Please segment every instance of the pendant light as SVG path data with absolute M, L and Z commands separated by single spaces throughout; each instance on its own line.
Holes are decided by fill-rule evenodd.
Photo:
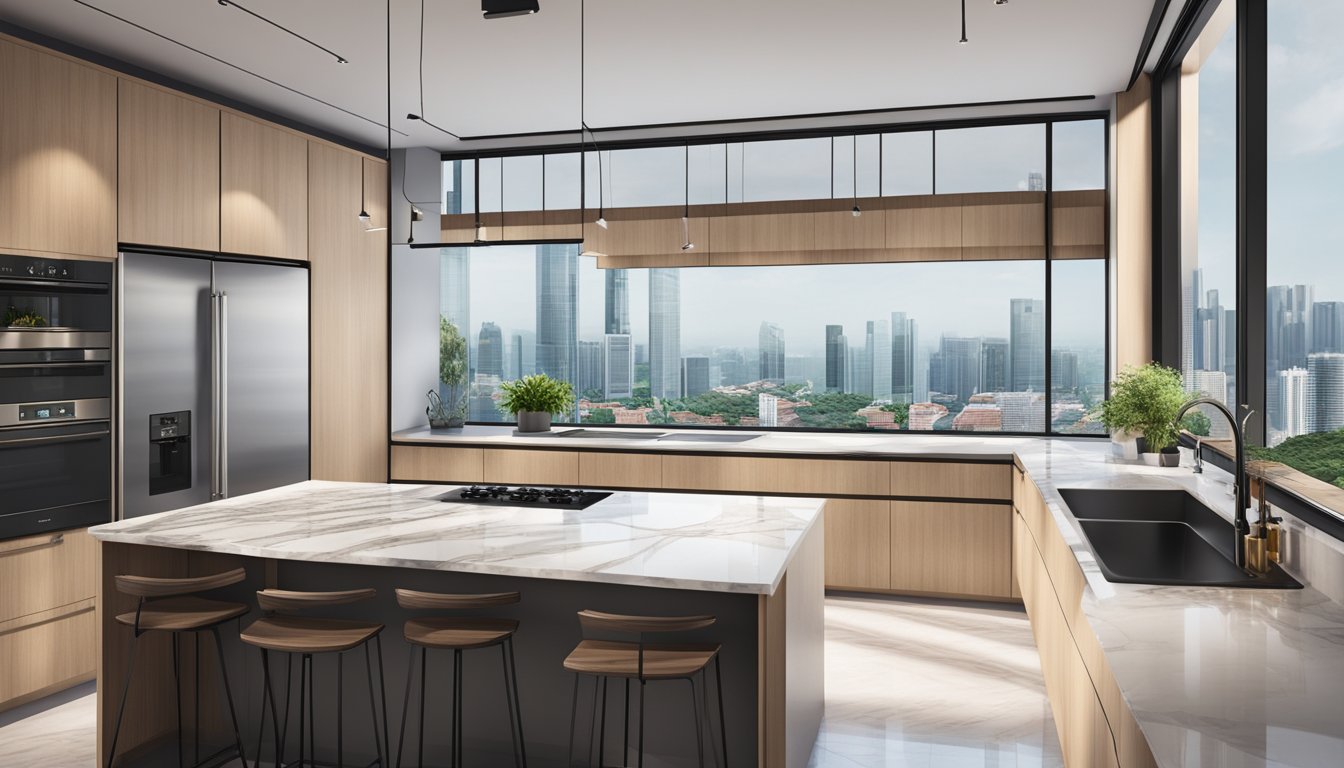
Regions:
M 480 243 L 485 241 L 487 232 L 486 228 L 482 221 L 480 214 L 481 203 L 480 192 L 480 167 L 482 159 L 478 157 L 473 163 L 474 185 L 475 214 L 474 241 Z
M 581 180 L 580 198 L 581 222 L 586 218 L 586 173 L 587 167 L 585 151 L 585 139 L 590 139 L 597 155 L 599 178 L 599 215 L 594 224 L 604 230 L 609 227 L 604 215 L 603 176 L 601 149 L 597 146 L 595 138 L 586 123 L 586 0 L 581 0 L 580 5 L 580 176 Z M 599 257 L 606 255 L 590 247 L 585 236 L 580 256 Z
M 857 218 L 861 216 L 862 212 L 857 200 L 857 134 L 852 137 L 852 170 L 853 192 L 853 206 L 851 212 L 853 217 Z
M 695 248 L 695 244 L 691 241 L 689 231 L 689 144 L 684 145 L 684 204 L 682 221 L 683 233 L 683 244 L 680 249 L 683 251 L 689 251 Z
M 961 37 L 958 43 L 964 45 L 968 43 L 968 39 L 966 33 L 966 19 L 965 0 L 961 0 Z
M 364 159 L 360 158 L 361 184 L 360 192 L 361 202 L 360 210 L 357 219 L 368 229 L 371 222 L 371 217 L 367 210 L 365 198 L 365 172 L 363 160 Z

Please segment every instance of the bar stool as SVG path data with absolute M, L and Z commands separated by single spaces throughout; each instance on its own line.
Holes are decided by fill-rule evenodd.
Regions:
M 396 767 L 401 767 L 415 660 L 415 647 L 419 648 L 421 673 L 420 678 L 418 765 L 423 766 L 427 650 L 453 650 L 452 767 L 459 768 L 462 764 L 462 689 L 463 651 L 499 646 L 508 705 L 515 766 L 525 768 L 526 760 L 512 639 L 519 625 L 516 620 L 482 617 L 436 616 L 408 620 L 404 626 L 404 639 L 413 646 L 409 660 Z M 518 592 L 482 594 L 444 594 L 397 589 L 396 594 L 399 606 L 404 609 L 465 610 L 517 603 L 521 599 Z
M 387 743 L 386 694 L 383 679 L 381 638 L 382 624 L 357 620 L 296 616 L 294 612 L 349 604 L 373 598 L 377 591 L 370 588 L 328 592 L 303 592 L 269 589 L 258 591 L 257 600 L 265 614 L 240 633 L 241 641 L 260 648 L 265 682 L 258 737 L 256 766 L 260 765 L 261 744 L 264 733 L 266 707 L 269 702 L 275 742 L 275 765 L 280 766 L 317 766 L 313 704 L 313 656 L 330 654 L 336 657 L 337 766 L 344 766 L 343 680 L 344 652 L 363 646 L 366 663 L 372 727 L 378 757 L 367 765 L 387 768 L 385 747 Z M 299 710 L 299 760 L 295 763 L 285 763 L 283 759 L 288 726 L 292 663 L 295 654 L 300 655 Z M 287 654 L 284 726 L 282 727 L 272 685 L 269 655 L 271 651 Z M 371 641 L 378 643 L 379 678 L 383 702 L 383 738 L 379 741 L 377 707 L 374 689 Z
M 644 716 L 645 686 L 649 681 L 685 680 L 690 683 L 695 716 L 699 766 L 705 767 L 704 728 L 709 721 L 706 670 L 713 661 L 719 713 L 719 743 L 721 754 L 715 761 L 719 768 L 727 768 L 727 754 L 721 671 L 718 644 L 684 644 L 646 643 L 645 635 L 693 631 L 711 626 L 717 620 L 712 616 L 659 617 L 618 615 L 587 610 L 577 613 L 583 630 L 636 636 L 636 641 L 583 639 L 564 661 L 564 669 L 576 673 L 567 762 L 571 765 L 581 676 L 592 676 L 595 680 L 593 709 L 596 716 L 599 685 L 602 694 L 598 757 L 599 766 L 604 765 L 607 685 L 610 678 L 623 678 L 625 686 L 624 752 L 620 763 L 625 766 L 629 753 L 630 680 L 639 681 L 639 767 L 644 765 Z
M 202 598 L 195 594 L 224 587 L 243 581 L 247 575 L 242 567 L 228 572 L 205 576 L 184 578 L 164 578 L 128 575 L 117 575 L 114 580 L 118 592 L 139 598 L 135 612 L 116 615 L 115 622 L 133 628 L 134 634 L 130 648 L 126 679 L 123 688 L 106 765 L 111 768 L 115 760 L 117 743 L 135 667 L 139 638 L 147 632 L 168 632 L 172 634 L 174 675 L 178 723 L 177 734 L 179 766 L 185 764 L 183 753 L 181 691 L 181 634 L 192 633 L 196 649 L 195 661 L 197 702 L 195 739 L 197 766 L 213 762 L 233 752 L 246 765 L 220 634 L 219 626 L 248 612 L 246 604 Z M 199 633 L 209 631 L 214 638 L 235 738 L 234 744 L 219 750 L 201 761 L 199 755 Z

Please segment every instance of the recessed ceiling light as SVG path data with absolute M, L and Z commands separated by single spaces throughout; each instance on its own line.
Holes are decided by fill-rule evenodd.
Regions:
M 539 12 L 539 0 L 482 0 L 481 5 L 482 12 L 485 19 L 503 18 L 534 14 Z

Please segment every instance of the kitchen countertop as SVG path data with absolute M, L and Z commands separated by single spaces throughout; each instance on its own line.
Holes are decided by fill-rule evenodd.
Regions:
M 449 487 L 310 481 L 275 489 L 91 528 L 91 535 L 103 541 L 226 553 L 251 557 L 399 567 L 747 594 L 774 594 L 799 544 L 821 517 L 822 499 L 620 492 L 582 511 L 480 505 L 436 500 Z

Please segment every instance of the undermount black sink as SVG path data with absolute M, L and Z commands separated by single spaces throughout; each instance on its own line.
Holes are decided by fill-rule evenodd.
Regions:
M 1104 578 L 1117 583 L 1281 589 L 1302 588 L 1300 584 L 1274 563 L 1268 574 L 1253 574 L 1237 566 L 1233 558 L 1233 528 L 1230 524 L 1187 492 L 1176 490 L 1060 489 L 1060 494 L 1080 525 L 1094 552 Z

